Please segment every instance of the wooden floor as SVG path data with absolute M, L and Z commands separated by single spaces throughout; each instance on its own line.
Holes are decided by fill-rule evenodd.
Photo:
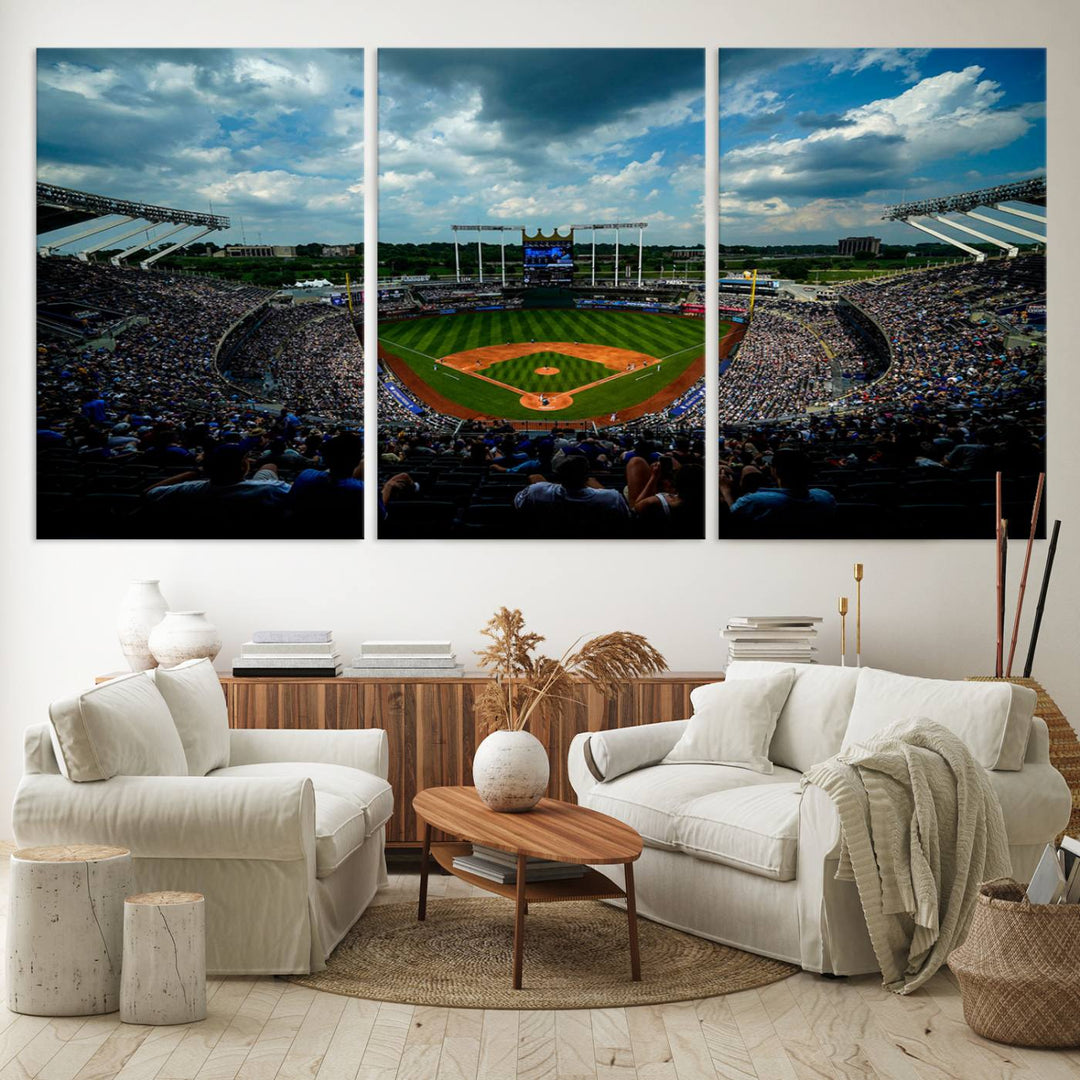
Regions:
M 0 1011 L 0 1079 L 40 1077 L 44 1080 L 233 1080 L 298 1080 L 716 1080 L 720 1078 L 783 1080 L 833 1077 L 984 1080 L 1080 1078 L 1080 1052 L 1029 1051 L 996 1045 L 976 1037 L 963 1022 L 959 992 L 950 975 L 941 972 L 923 991 L 904 999 L 885 993 L 873 977 L 833 980 L 802 973 L 761 989 L 687 1003 L 587 1011 L 477 1011 L 378 1003 L 325 994 L 269 978 L 234 978 L 210 981 L 208 1019 L 186 1027 L 149 1028 L 120 1024 L 117 1014 L 87 1018 L 39 1018 Z M 395 873 L 376 903 L 415 899 L 417 873 Z M 430 896 L 471 895 L 471 888 L 454 878 L 432 875 Z M 6 910 L 6 859 L 0 859 L 0 920 Z

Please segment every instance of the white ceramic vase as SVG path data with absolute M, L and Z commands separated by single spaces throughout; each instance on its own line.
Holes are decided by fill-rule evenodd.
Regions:
M 168 611 L 161 622 L 150 632 L 149 647 L 155 659 L 162 667 L 172 667 L 189 660 L 205 658 L 215 659 L 221 649 L 222 641 L 216 628 L 207 620 L 203 611 Z
M 498 730 L 487 736 L 476 749 L 473 761 L 473 780 L 482 801 L 493 810 L 503 812 L 520 812 L 530 810 L 546 793 L 549 777 L 549 764 L 547 752 L 542 743 L 527 731 Z
M 158 662 L 149 650 L 148 639 L 150 632 L 163 618 L 168 606 L 160 591 L 158 578 L 131 581 L 119 610 L 116 625 L 122 652 L 131 671 L 147 670 L 156 667 Z

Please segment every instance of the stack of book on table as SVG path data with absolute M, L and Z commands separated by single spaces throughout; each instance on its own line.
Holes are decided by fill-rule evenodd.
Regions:
M 330 631 L 282 630 L 255 631 L 251 641 L 242 644 L 240 657 L 233 659 L 233 675 L 243 677 L 307 677 L 318 678 L 336 677 L 342 674 L 341 657 Z
M 1032 904 L 1080 903 L 1080 840 L 1064 835 L 1058 848 L 1051 844 L 1047 845 L 1027 888 L 1027 899 Z
M 457 663 L 450 641 L 434 640 L 370 640 L 362 643 L 360 653 L 345 671 L 346 676 L 371 678 L 378 677 L 402 679 L 460 677 L 463 673 L 463 665 Z
M 457 855 L 453 861 L 454 868 L 501 884 L 516 884 L 517 872 L 517 855 L 478 844 L 472 844 L 472 855 Z M 535 882 L 574 879 L 584 876 L 587 866 L 531 858 L 527 859 L 526 882 Z
M 813 663 L 814 644 L 817 634 L 816 624 L 822 621 L 820 616 L 752 616 L 731 618 L 722 634 L 728 643 L 728 661 L 747 660 L 792 663 Z

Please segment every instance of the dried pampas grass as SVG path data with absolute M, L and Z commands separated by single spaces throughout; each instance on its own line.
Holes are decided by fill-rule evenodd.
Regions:
M 502 607 L 481 631 L 492 643 L 478 653 L 480 666 L 492 672 L 493 680 L 483 689 L 476 702 L 476 716 L 486 731 L 501 729 L 522 730 L 542 703 L 550 710 L 561 712 L 567 702 L 574 703 L 571 693 L 574 682 L 580 680 L 594 687 L 605 697 L 613 695 L 619 684 L 633 678 L 655 674 L 667 668 L 665 658 L 641 635 L 620 631 L 597 636 L 579 645 L 579 638 L 557 659 L 535 654 L 544 637 L 525 630 L 525 620 L 520 610 Z

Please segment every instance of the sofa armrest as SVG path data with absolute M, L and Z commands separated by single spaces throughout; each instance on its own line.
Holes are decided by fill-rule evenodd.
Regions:
M 1032 718 L 1029 736 L 1024 760 L 1026 764 L 1050 764 L 1049 743 L 1049 733 L 1047 723 L 1041 718 L 1036 716 Z
M 314 791 L 310 779 L 299 777 L 236 778 L 219 777 L 117 776 L 105 781 L 74 783 L 62 776 L 34 775 L 22 779 L 13 805 L 13 829 L 19 846 L 78 843 L 112 844 L 127 847 L 135 858 L 243 859 L 247 860 L 288 861 L 306 858 L 314 843 L 315 814 Z
M 383 779 L 388 777 L 389 759 L 387 733 L 381 729 L 326 730 L 322 729 L 258 729 L 241 728 L 230 730 L 230 766 L 277 762 L 301 762 L 344 765 L 373 774 Z
M 687 720 L 661 722 L 579 734 L 573 738 L 569 751 L 568 770 L 572 786 L 580 797 L 596 783 L 613 779 L 628 772 L 657 763 L 675 746 L 685 729 Z

